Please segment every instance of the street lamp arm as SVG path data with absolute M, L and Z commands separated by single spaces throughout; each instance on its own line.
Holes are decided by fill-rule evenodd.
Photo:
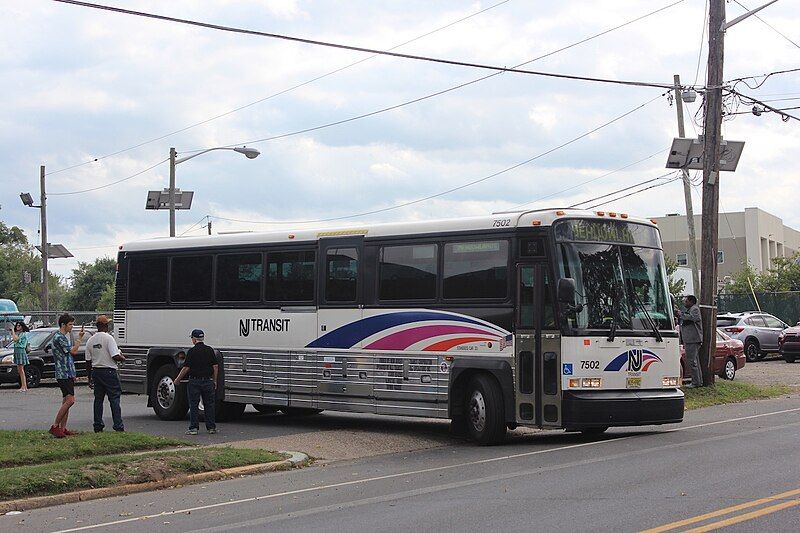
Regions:
M 176 160 L 175 163 L 176 165 L 198 156 L 214 150 L 231 150 L 240 153 L 244 155 L 249 159 L 253 159 L 257 157 L 260 153 L 257 149 L 253 148 L 241 147 L 214 147 L 199 152 Z
M 233 150 L 233 148 L 219 147 L 210 148 L 188 156 L 177 159 L 175 162 L 176 165 L 198 156 L 214 150 Z
M 723 23 L 721 30 L 724 31 L 741 21 L 746 19 L 760 11 L 765 8 L 773 4 L 779 0 L 772 0 L 761 6 L 757 8 L 753 9 L 726 23 Z

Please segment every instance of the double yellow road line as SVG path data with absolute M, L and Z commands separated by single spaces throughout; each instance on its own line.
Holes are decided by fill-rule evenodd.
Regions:
M 788 500 L 779 503 L 710 523 L 690 529 L 682 530 L 685 532 L 699 533 L 711 531 L 746 521 L 755 519 L 789 508 L 800 505 L 800 498 L 792 498 L 800 495 L 800 489 L 795 489 L 771 496 L 729 507 L 690 518 L 670 523 L 654 528 L 646 530 L 642 533 L 658 533 L 675 530 L 741 511 L 780 500 Z

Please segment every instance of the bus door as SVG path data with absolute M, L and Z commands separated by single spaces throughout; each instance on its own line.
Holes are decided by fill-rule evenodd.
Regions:
M 320 240 L 320 303 L 318 313 L 318 338 L 314 345 L 317 349 L 318 387 L 318 408 L 331 408 L 364 412 L 374 412 L 373 385 L 373 367 L 371 358 L 360 353 L 361 340 L 364 336 L 360 322 L 363 316 L 363 237 L 357 236 L 326 238 Z
M 560 348 L 561 340 L 554 311 L 552 289 L 549 277 L 547 263 L 517 264 L 517 302 L 515 318 L 516 418 L 519 423 L 547 427 L 560 427 L 560 393 L 559 389 L 560 373 Z

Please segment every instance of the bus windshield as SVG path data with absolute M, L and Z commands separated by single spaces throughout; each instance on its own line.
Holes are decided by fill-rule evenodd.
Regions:
M 578 329 L 610 330 L 614 327 L 619 330 L 652 331 L 651 320 L 659 330 L 673 329 L 663 255 L 660 249 L 616 244 L 584 243 L 561 243 L 559 247 L 560 276 L 573 278 L 576 283 L 577 296 L 585 306 L 572 320 L 572 326 Z

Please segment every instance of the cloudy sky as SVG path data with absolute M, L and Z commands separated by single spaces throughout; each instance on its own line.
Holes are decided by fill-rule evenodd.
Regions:
M 252 141 L 298 132 L 394 106 L 485 77 L 489 71 L 388 57 L 376 57 L 297 88 L 291 88 L 366 58 L 370 54 L 212 30 L 38 0 L 4 0 L 0 5 L 0 174 L 2 181 L 0 220 L 23 227 L 36 240 L 38 210 L 24 208 L 16 195 L 28 190 L 38 198 L 39 165 L 47 166 L 49 241 L 66 245 L 77 257 L 53 262 L 54 272 L 67 275 L 78 263 L 113 253 L 124 241 L 168 234 L 168 213 L 143 209 L 147 191 L 167 187 L 169 147 L 185 155 L 201 148 L 247 144 L 263 152 L 255 161 L 224 150 L 203 155 L 177 166 L 178 187 L 196 192 L 192 209 L 178 213 L 178 233 L 200 234 L 190 226 L 210 214 L 214 231 L 268 230 L 286 226 L 258 222 L 319 220 L 388 208 L 436 194 L 497 173 L 549 151 L 647 102 L 635 112 L 569 145 L 479 183 L 427 201 L 334 224 L 437 218 L 488 213 L 525 203 L 532 208 L 570 205 L 665 174 L 665 151 L 677 133 L 676 112 L 661 89 L 600 84 L 507 73 L 432 98 L 336 126 L 259 142 Z M 228 0 L 204 1 L 106 0 L 108 5 L 230 26 L 383 50 L 426 35 L 396 50 L 404 53 L 503 66 L 517 66 L 670 4 L 676 0 L 469 1 L 465 0 Z M 685 0 L 657 14 L 526 65 L 528 69 L 595 77 L 667 83 L 678 73 L 686 84 L 705 82 L 705 47 L 698 67 L 705 0 Z M 759 206 L 800 228 L 798 197 L 800 121 L 783 122 L 773 114 L 741 114 L 724 124 L 723 136 L 748 143 L 736 173 L 722 175 L 721 208 L 730 211 Z M 753 17 L 726 32 L 725 80 L 800 66 L 800 48 Z M 607 208 L 648 216 L 684 211 L 682 185 L 675 182 L 607 204 Z M 781 107 L 800 106 L 800 73 L 771 76 L 759 89 L 738 89 Z M 800 44 L 800 1 L 783 0 L 761 12 L 762 20 Z M 695 136 L 691 118 L 698 111 L 699 100 L 687 108 L 687 135 Z M 727 4 L 729 20 L 745 11 L 735 1 Z M 138 173 L 162 161 L 154 168 L 115 185 L 85 192 Z M 622 171 L 589 181 L 636 162 Z M 762 0 L 743 0 L 753 8 Z

